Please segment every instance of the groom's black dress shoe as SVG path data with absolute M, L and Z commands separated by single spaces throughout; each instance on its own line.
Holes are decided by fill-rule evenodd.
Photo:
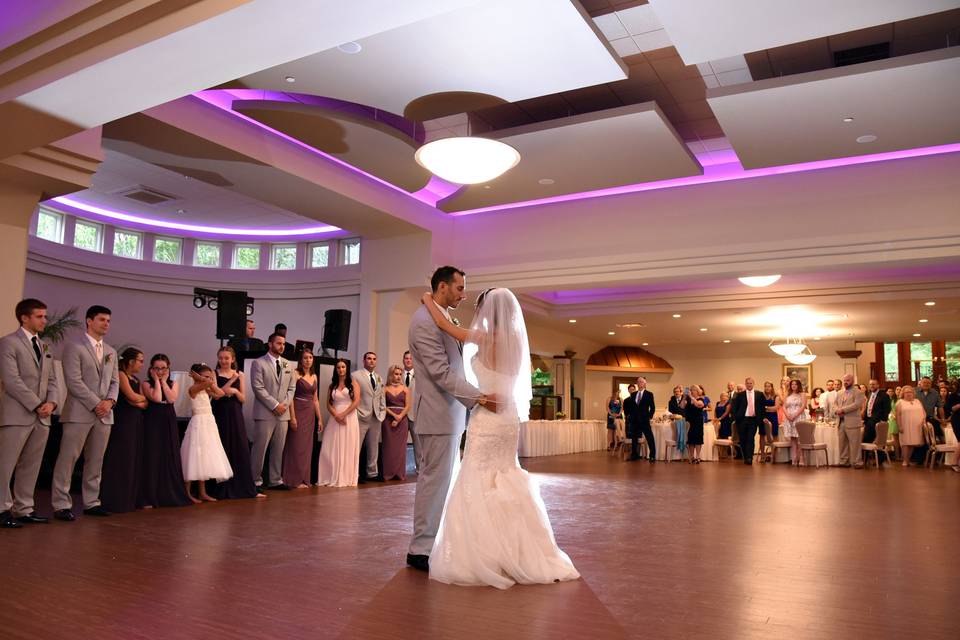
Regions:
M 49 523 L 49 519 L 45 517 L 38 516 L 34 511 L 32 513 L 25 515 L 17 517 L 16 519 L 19 523 L 30 524 L 45 524 Z
M 429 556 L 421 555 L 407 554 L 406 561 L 408 566 L 421 571 L 428 572 L 429 570 Z
M 101 505 L 97 505 L 90 508 L 85 508 L 83 511 L 84 514 L 90 516 L 105 517 L 111 514 Z
M 8 529 L 22 528 L 22 524 L 21 524 L 14 519 L 10 511 L 5 511 L 0 514 L 0 528 L 10 528 Z
M 67 522 L 71 522 L 76 520 L 76 516 L 72 512 L 70 509 L 61 509 L 55 511 L 54 514 L 55 519 Z

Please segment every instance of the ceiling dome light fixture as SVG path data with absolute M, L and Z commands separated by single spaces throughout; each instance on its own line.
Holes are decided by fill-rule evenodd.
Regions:
M 516 165 L 520 160 L 520 154 L 513 147 L 496 140 L 468 136 L 445 138 L 428 143 L 420 147 L 415 154 L 416 162 L 438 177 L 457 184 L 477 184 L 495 179 Z
M 362 49 L 362 45 L 353 41 L 343 43 L 337 46 L 338 50 L 344 53 L 351 54 L 355 54 L 359 53 Z
M 789 362 L 795 365 L 806 365 L 811 363 L 815 360 L 817 356 L 813 354 L 809 347 L 805 347 L 804 351 L 797 354 L 786 356 L 785 359 Z
M 767 275 L 765 276 L 751 276 L 739 277 L 738 280 L 743 284 L 747 286 L 758 288 L 769 286 L 778 281 L 781 277 L 781 275 Z
M 856 138 L 856 142 L 862 144 L 866 144 L 874 142 L 878 139 L 876 135 L 870 134 L 866 134 L 860 136 Z
M 773 339 L 768 345 L 770 349 L 779 355 L 784 357 L 797 355 L 807 349 L 806 344 L 799 338 L 789 338 L 785 339 Z

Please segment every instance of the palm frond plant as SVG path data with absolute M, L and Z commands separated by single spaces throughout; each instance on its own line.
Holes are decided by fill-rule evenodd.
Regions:
M 78 307 L 71 307 L 65 311 L 58 313 L 51 313 L 48 317 L 48 321 L 44 330 L 39 333 L 41 338 L 47 340 L 53 344 L 58 344 L 63 340 L 68 330 L 80 327 L 81 323 L 77 318 Z

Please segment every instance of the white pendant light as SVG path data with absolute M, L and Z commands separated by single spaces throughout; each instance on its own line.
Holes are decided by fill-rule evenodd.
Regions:
M 799 354 L 785 356 L 785 359 L 789 362 L 796 365 L 804 365 L 812 363 L 817 357 L 807 346 L 803 352 L 797 353 Z
M 760 288 L 768 286 L 778 281 L 781 277 L 781 275 L 767 275 L 765 276 L 751 276 L 739 277 L 738 280 L 743 284 L 751 287 Z
M 785 339 L 773 339 L 768 345 L 770 349 L 779 355 L 785 357 L 799 354 L 807 348 L 804 342 L 799 338 L 789 338 Z
M 520 160 L 520 154 L 512 147 L 496 140 L 468 136 L 445 138 L 431 142 L 420 147 L 415 154 L 415 161 L 433 174 L 447 181 L 459 184 L 477 184 L 495 179 L 516 165 Z

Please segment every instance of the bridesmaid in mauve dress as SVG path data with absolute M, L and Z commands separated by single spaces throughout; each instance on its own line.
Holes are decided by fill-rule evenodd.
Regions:
M 244 374 L 238 370 L 235 349 L 230 346 L 224 346 L 217 353 L 218 367 L 216 373 L 217 384 L 225 396 L 211 401 L 212 409 L 223 447 L 234 473 L 233 477 L 224 482 L 217 483 L 213 481 L 207 482 L 207 492 L 216 499 L 242 499 L 258 497 L 266 498 L 266 494 L 258 491 L 252 474 L 250 459 L 250 445 L 243 415 L 242 406 L 245 400 L 245 383 Z
M 282 478 L 285 486 L 301 489 L 310 487 L 311 459 L 313 450 L 314 432 L 320 412 L 318 393 L 318 380 L 313 368 L 314 356 L 309 350 L 303 350 L 296 370 L 298 375 L 289 428 L 285 443 L 282 465 Z
M 144 410 L 148 402 L 140 392 L 140 383 L 136 375 L 141 370 L 144 363 L 144 354 L 133 346 L 123 350 L 119 360 L 119 379 L 120 393 L 114 412 L 114 420 L 103 462 L 100 499 L 105 509 L 116 514 L 136 510 L 140 477 L 139 467 L 142 455 Z
M 179 383 L 170 381 L 170 360 L 165 354 L 156 354 L 151 359 L 148 379 L 143 381 L 141 387 L 148 403 L 144 418 L 144 433 L 138 506 L 146 508 L 164 506 L 184 506 L 192 504 L 185 489 L 181 463 L 179 434 L 175 406 L 179 390 Z
M 383 476 L 384 480 L 396 479 L 405 481 L 406 475 L 408 428 L 408 420 L 407 415 L 411 407 L 412 399 L 408 388 L 402 384 L 403 368 L 397 365 L 392 365 L 387 376 L 388 383 L 385 389 L 386 415 L 382 425 L 382 446 Z

